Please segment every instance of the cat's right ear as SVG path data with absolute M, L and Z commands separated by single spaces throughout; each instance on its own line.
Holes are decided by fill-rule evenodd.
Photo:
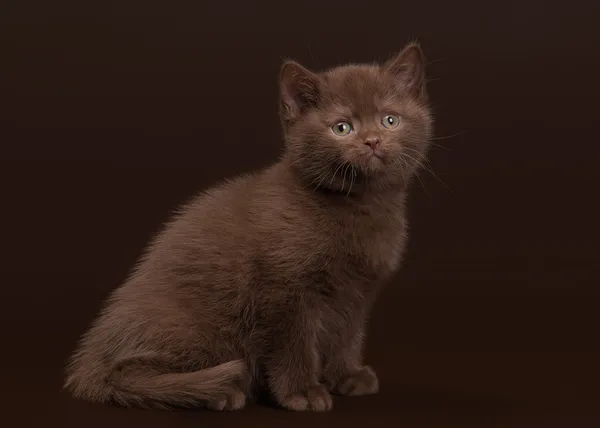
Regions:
M 292 121 L 301 115 L 308 109 L 317 105 L 320 95 L 320 77 L 313 73 L 294 61 L 285 61 L 281 68 L 280 75 L 280 110 L 282 117 L 286 122 Z

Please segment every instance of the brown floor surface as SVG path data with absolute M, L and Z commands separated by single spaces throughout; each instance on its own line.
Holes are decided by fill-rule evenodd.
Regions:
M 594 2 L 573 1 L 557 5 L 544 1 L 434 1 L 370 3 L 353 0 L 255 6 L 254 2 L 56 1 L 11 2 L 0 12 L 0 179 L 1 293 L 3 415 L 13 426 L 115 427 L 128 426 L 257 426 L 548 427 L 583 428 L 600 426 L 600 344 L 600 262 L 598 197 L 600 144 L 597 122 L 600 97 L 599 6 Z M 61 391 L 63 362 L 111 289 L 118 285 L 150 236 L 176 205 L 223 177 L 258 168 L 276 159 L 281 147 L 276 110 L 276 78 L 281 57 L 292 57 L 313 68 L 384 58 L 414 36 L 420 39 L 430 60 L 430 93 L 436 109 L 438 139 L 430 163 L 439 179 L 425 172 L 411 192 L 411 242 L 405 266 L 379 301 L 370 330 L 367 358 L 381 376 L 381 394 L 371 397 L 337 399 L 330 414 L 295 414 L 255 405 L 236 413 L 136 411 L 77 402 Z

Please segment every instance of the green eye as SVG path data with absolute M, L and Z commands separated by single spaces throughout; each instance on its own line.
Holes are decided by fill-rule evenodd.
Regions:
M 349 134 L 352 130 L 352 126 L 350 123 L 342 121 L 343 122 L 339 122 L 332 126 L 332 130 L 335 135 L 340 136 L 345 136 Z
M 386 128 L 391 129 L 395 128 L 399 125 L 400 121 L 399 117 L 395 115 L 387 115 L 382 118 L 382 125 Z

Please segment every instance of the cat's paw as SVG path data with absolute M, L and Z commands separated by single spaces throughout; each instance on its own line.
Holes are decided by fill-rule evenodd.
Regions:
M 378 379 L 373 369 L 368 366 L 364 366 L 358 371 L 342 379 L 336 384 L 332 390 L 335 394 L 349 396 L 357 396 L 375 394 L 379 391 L 379 384 Z
M 322 412 L 332 410 L 332 396 L 324 385 L 319 384 L 308 388 L 305 392 L 291 395 L 281 400 L 280 401 L 281 406 L 289 410 L 296 411 L 311 411 Z
M 210 410 L 221 411 L 230 411 L 239 410 L 245 407 L 246 401 L 246 395 L 241 389 L 233 388 L 226 393 L 221 394 L 216 396 L 212 399 L 208 400 L 206 404 L 206 408 Z

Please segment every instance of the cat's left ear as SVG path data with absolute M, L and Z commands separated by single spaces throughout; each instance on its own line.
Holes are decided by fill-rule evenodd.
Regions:
M 320 97 L 320 78 L 318 76 L 294 61 L 286 61 L 282 66 L 280 76 L 281 116 L 286 121 L 294 120 L 309 108 L 317 105 Z
M 399 53 L 385 64 L 383 68 L 395 77 L 399 87 L 401 87 L 410 94 L 419 98 L 426 98 L 425 57 L 418 43 L 412 43 L 408 45 Z

